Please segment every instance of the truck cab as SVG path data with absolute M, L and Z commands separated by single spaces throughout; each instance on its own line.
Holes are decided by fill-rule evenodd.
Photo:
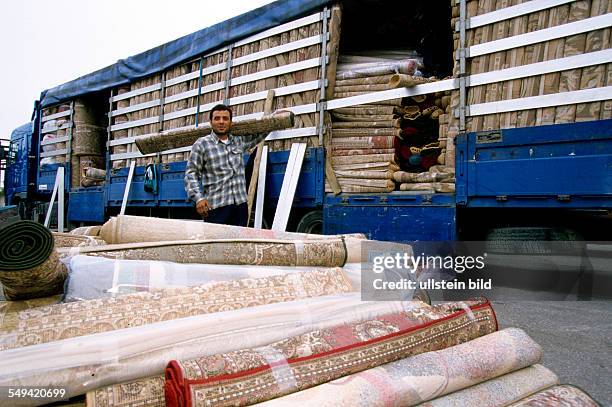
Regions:
M 8 150 L 7 165 L 4 182 L 5 196 L 7 205 L 18 205 L 21 216 L 25 216 L 26 203 L 28 188 L 28 160 L 30 153 L 33 128 L 32 122 L 28 122 L 14 130 L 11 135 Z

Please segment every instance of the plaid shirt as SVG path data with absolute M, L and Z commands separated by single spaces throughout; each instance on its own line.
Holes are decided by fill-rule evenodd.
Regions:
M 196 203 L 201 199 L 207 199 L 212 209 L 233 204 L 240 204 L 247 201 L 247 197 L 243 154 L 255 146 L 266 137 L 268 133 L 264 133 L 254 136 L 247 137 L 229 135 L 227 144 L 223 143 L 213 131 L 211 134 L 198 139 L 192 147 L 190 157 L 187 163 L 184 181 L 185 189 L 190 200 Z

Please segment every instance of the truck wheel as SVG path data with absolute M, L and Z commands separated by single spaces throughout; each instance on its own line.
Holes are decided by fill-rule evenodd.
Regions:
M 487 235 L 486 240 L 486 246 L 487 250 L 494 253 L 513 254 L 548 254 L 551 248 L 543 242 L 556 242 L 556 247 L 561 248 L 573 253 L 582 248 L 583 244 L 580 243 L 583 239 L 579 234 L 570 229 L 564 228 L 538 227 L 508 227 L 491 229 Z
M 322 234 L 323 230 L 323 215 L 322 210 L 314 210 L 305 214 L 300 220 L 296 228 L 296 232 L 300 233 L 317 234 Z

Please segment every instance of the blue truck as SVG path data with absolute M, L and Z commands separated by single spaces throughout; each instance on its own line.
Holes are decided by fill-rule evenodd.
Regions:
M 317 102 L 284 107 L 298 114 L 310 114 L 321 121 L 292 130 L 322 141 L 307 148 L 292 207 L 288 230 L 329 234 L 363 232 L 373 239 L 395 241 L 484 240 L 494 229 L 519 227 L 546 230 L 570 229 L 586 239 L 603 240 L 609 238 L 612 202 L 612 119 L 598 119 L 583 122 L 476 131 L 469 131 L 464 121 L 477 111 L 465 102 L 465 91 L 478 82 L 486 84 L 496 80 L 458 72 L 453 78 L 413 88 L 394 89 L 335 99 L 328 97 L 333 63 L 333 8 L 342 7 L 342 33 L 339 52 L 348 52 L 358 43 L 374 48 L 377 42 L 358 29 L 382 12 L 370 4 L 366 7 L 351 7 L 360 1 L 338 3 L 322 0 L 280 0 L 266 6 L 124 60 L 101 70 L 43 92 L 36 103 L 32 121 L 14 130 L 11 136 L 5 180 L 6 203 L 19 206 L 22 216 L 40 220 L 47 209 L 58 167 L 65 167 L 66 219 L 72 225 L 99 224 L 119 212 L 129 174 L 128 166 L 115 166 L 114 162 L 142 157 L 137 151 L 115 154 L 111 148 L 124 142 L 111 137 L 113 132 L 131 125 L 113 123 L 113 118 L 138 107 L 118 108 L 118 89 L 143 78 L 161 75 L 159 83 L 150 85 L 144 90 L 164 92 L 164 86 L 178 82 L 166 76 L 170 69 L 186 61 L 200 62 L 199 69 L 180 77 L 197 83 L 197 87 L 184 93 L 198 98 L 198 105 L 185 110 L 195 114 L 197 127 L 200 112 L 200 96 L 208 86 L 207 77 L 215 68 L 202 63 L 210 53 L 229 51 L 245 43 L 321 21 L 322 29 L 316 35 L 277 46 L 279 52 L 319 43 L 319 54 L 315 58 L 291 64 L 282 72 L 319 68 L 317 80 L 284 84 L 280 92 L 289 92 L 288 88 L 320 92 Z M 456 193 L 405 192 L 375 193 L 326 193 L 326 162 L 331 150 L 324 145 L 325 115 L 334 109 L 418 95 L 457 91 L 464 96 L 457 112 L 463 124 L 457 136 L 449 141 L 455 148 Z M 100 100 L 99 105 L 106 106 L 99 121 L 108 122 L 104 166 L 107 176 L 101 185 L 85 187 L 71 184 L 70 146 L 74 122 L 67 121 L 63 149 L 57 148 L 66 158 L 63 163 L 44 161 L 50 155 L 44 151 L 45 120 L 55 117 L 73 118 L 74 110 L 45 115 L 46 108 L 69 103 L 82 96 Z M 126 213 L 161 217 L 194 218 L 195 212 L 182 187 L 186 161 L 162 162 L 158 156 L 154 161 L 157 183 L 155 192 L 145 191 L 146 164 L 136 165 L 130 186 Z M 420 41 L 426 48 L 442 39 L 446 41 L 438 53 L 426 56 L 425 61 L 441 77 L 452 70 L 452 33 L 447 30 L 451 16 L 450 6 L 446 16 L 432 4 L 417 2 L 397 8 L 398 15 L 420 15 L 421 26 L 431 28 Z M 264 221 L 270 226 L 280 194 L 289 158 L 289 151 L 269 152 L 266 176 Z M 497 80 L 514 79 L 563 70 L 568 67 L 547 64 L 501 72 Z M 595 55 L 591 62 L 569 61 L 579 67 L 612 62 L 609 52 Z M 390 29 L 389 39 L 404 31 L 414 36 L 414 29 L 397 21 Z M 592 92 L 580 94 L 578 101 L 605 101 L 611 97 Z M 534 108 L 567 104 L 562 97 L 551 101 L 529 101 Z M 134 125 L 162 123 L 168 118 L 159 113 L 157 117 L 134 120 Z M 457 35 L 472 27 L 463 10 L 459 20 Z M 523 14 L 552 7 L 535 0 Z M 163 112 L 164 96 L 139 104 L 144 109 L 159 103 Z M 240 62 L 229 57 L 216 72 L 231 69 Z M 222 100 L 233 104 L 227 93 L 233 82 L 227 80 L 214 89 L 225 89 L 226 95 Z M 518 110 L 525 98 L 513 101 L 515 107 L 494 107 L 501 112 Z M 494 22 L 510 17 L 498 15 Z M 531 44 L 543 40 L 533 37 Z M 131 90 L 128 95 L 138 94 L 138 90 Z M 456 58 L 471 58 L 465 54 Z

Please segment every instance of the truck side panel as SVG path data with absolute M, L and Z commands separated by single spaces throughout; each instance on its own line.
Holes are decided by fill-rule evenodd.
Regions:
M 501 207 L 548 207 L 597 208 L 612 207 L 612 120 L 588 122 L 463 134 L 457 139 L 457 200 L 459 204 L 474 207 L 482 206 Z

